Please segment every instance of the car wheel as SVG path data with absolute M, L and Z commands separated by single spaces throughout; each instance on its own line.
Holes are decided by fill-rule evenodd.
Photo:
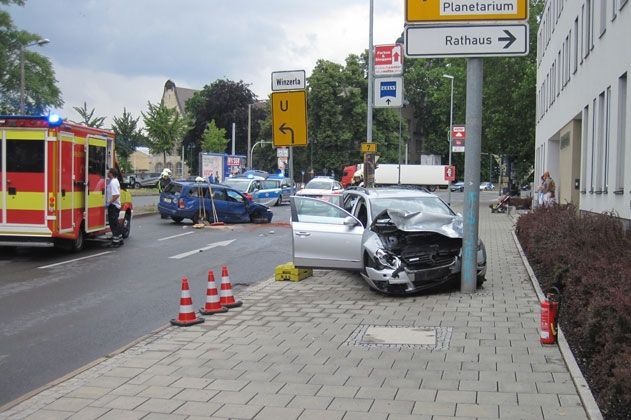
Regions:
M 194 225 L 198 224 L 200 220 L 199 214 L 195 213 L 197 214 L 194 214 L 191 218 L 192 221 Z
M 121 231 L 123 239 L 127 239 L 130 235 L 131 229 L 131 212 L 127 211 L 124 218 L 122 227 Z
M 282 196 L 279 196 L 275 204 L 275 206 L 279 206 L 282 205 Z
M 74 252 L 78 252 L 84 249 L 85 245 L 85 234 L 84 229 L 82 224 L 79 231 L 78 237 L 74 239 L 59 239 L 55 242 L 55 246 L 65 251 Z
M 134 188 L 138 189 L 141 188 L 141 184 L 139 182 L 135 182 L 134 184 Z
M 181 217 L 171 217 L 171 218 L 174 222 L 179 224 L 180 223 L 182 222 L 183 218 Z
M 266 216 L 262 216 L 257 214 L 254 214 L 250 216 L 250 219 L 251 223 L 260 224 L 262 224 L 269 223 L 269 222 Z

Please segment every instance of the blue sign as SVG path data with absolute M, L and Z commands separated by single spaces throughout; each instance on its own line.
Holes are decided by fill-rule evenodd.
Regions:
M 382 81 L 380 84 L 380 98 L 389 97 L 397 98 L 396 97 L 396 93 L 397 89 L 396 85 L 396 81 Z

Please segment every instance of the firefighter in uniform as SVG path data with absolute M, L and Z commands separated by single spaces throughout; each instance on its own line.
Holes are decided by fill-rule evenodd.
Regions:
M 121 204 L 120 199 L 120 184 L 118 180 L 118 171 L 114 168 L 110 168 L 107 174 L 108 180 L 106 190 L 106 195 L 107 215 L 109 224 L 112 234 L 112 246 L 117 247 L 123 245 L 123 241 L 119 221 L 119 216 Z

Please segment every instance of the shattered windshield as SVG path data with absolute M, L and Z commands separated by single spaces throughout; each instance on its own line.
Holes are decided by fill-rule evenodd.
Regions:
M 441 200 L 437 197 L 390 197 L 386 198 L 374 198 L 370 200 L 373 218 L 379 215 L 382 211 L 392 209 L 407 213 L 414 213 L 418 212 L 439 214 L 453 216 L 454 214 L 448 206 Z

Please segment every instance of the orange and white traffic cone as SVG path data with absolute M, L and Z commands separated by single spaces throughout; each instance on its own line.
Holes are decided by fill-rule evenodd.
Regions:
M 204 322 L 204 318 L 197 317 L 194 310 L 187 277 L 182 278 L 181 294 L 179 314 L 177 319 L 173 319 L 170 321 L 172 325 L 183 326 L 190 326 Z
M 227 308 L 233 308 L 240 307 L 243 303 L 240 301 L 235 301 L 232 291 L 231 283 L 229 278 L 227 266 L 222 266 L 222 274 L 220 294 L 220 304 Z
M 228 307 L 221 307 L 220 300 L 217 289 L 213 271 L 209 269 L 208 276 L 208 284 L 207 291 L 206 304 L 199 312 L 204 315 L 211 315 L 217 313 L 223 313 L 228 311 Z

